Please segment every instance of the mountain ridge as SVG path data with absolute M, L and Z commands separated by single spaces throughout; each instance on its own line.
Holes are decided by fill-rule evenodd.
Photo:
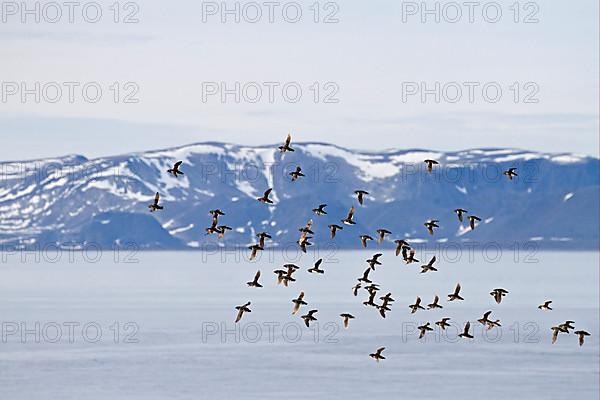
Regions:
M 180 146 L 90 159 L 76 154 L 38 160 L 0 162 L 0 245 L 33 250 L 49 243 L 94 243 L 107 247 L 125 241 L 134 243 L 142 249 L 201 249 L 207 246 L 244 246 L 253 242 L 255 233 L 265 229 L 274 235 L 273 246 L 295 244 L 298 229 L 311 217 L 316 221 L 316 243 L 337 245 L 341 248 L 359 248 L 359 234 L 374 234 L 375 229 L 385 227 L 394 233 L 386 244 L 389 248 L 393 239 L 402 238 L 426 244 L 481 242 L 507 246 L 513 243 L 534 243 L 541 247 L 565 249 L 595 249 L 598 245 L 598 219 L 599 159 L 591 156 L 562 153 L 545 153 L 518 149 L 484 148 L 445 152 L 425 149 L 388 149 L 381 151 L 352 150 L 322 142 L 292 143 L 297 152 L 280 155 L 276 145 L 250 146 L 209 141 Z M 203 233 L 210 224 L 208 209 L 221 208 L 227 213 L 221 221 L 234 229 L 221 240 Z M 334 241 L 330 240 L 327 225 L 343 218 L 352 204 L 357 206 L 357 225 L 340 232 Z M 473 233 L 460 226 L 452 210 L 460 206 L 483 218 L 481 224 Z M 147 207 L 157 190 L 162 194 L 165 212 L 150 214 Z M 255 201 L 267 187 L 274 187 L 273 196 L 279 205 L 267 207 Z M 422 224 L 430 218 L 440 219 L 442 226 L 433 238 L 428 235 Z M 166 171 L 176 160 L 183 160 L 182 170 L 186 175 L 177 179 L 167 175 Z M 357 189 L 366 189 L 372 193 L 362 208 L 357 205 L 352 192 Z M 296 183 L 290 182 L 288 172 L 300 164 L 307 176 Z M 327 217 L 315 217 L 310 210 L 323 202 L 329 204 Z M 514 166 L 518 167 L 520 176 L 510 183 L 500 172 Z M 428 175 L 422 162 L 426 158 L 440 159 L 441 164 Z

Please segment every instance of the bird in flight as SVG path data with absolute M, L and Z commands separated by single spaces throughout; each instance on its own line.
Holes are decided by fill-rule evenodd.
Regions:
M 364 196 L 370 195 L 369 194 L 369 192 L 362 190 L 357 190 L 353 192 L 357 195 L 357 198 L 360 205 L 363 205 L 364 203 Z
M 474 337 L 469 333 L 470 327 L 470 322 L 466 322 L 463 333 L 459 334 L 459 337 L 464 338 L 473 339 Z
M 358 279 L 359 282 L 372 283 L 371 279 L 370 281 L 368 277 L 368 276 L 371 270 L 371 269 L 369 266 L 364 272 L 362 277 Z
M 433 328 L 430 327 L 430 323 L 428 322 L 424 325 L 420 326 L 417 328 L 420 332 L 419 339 L 422 339 L 428 331 L 433 331 Z
M 163 210 L 164 208 L 164 207 L 159 205 L 160 195 L 158 192 L 155 195 L 154 201 L 153 204 L 152 204 L 147 207 L 150 209 L 150 212 L 154 212 L 158 210 Z
M 334 239 L 338 230 L 343 230 L 343 227 L 335 224 L 328 225 L 331 235 L 331 239 Z
M 302 173 L 302 170 L 300 166 L 297 166 L 295 170 L 296 171 L 294 171 L 288 174 L 292 177 L 292 182 L 298 181 L 297 180 L 301 177 L 305 177 L 305 174 Z
M 308 312 L 309 313 L 300 317 L 304 320 L 304 321 L 307 327 L 310 327 L 310 322 L 315 321 L 317 321 L 317 318 L 313 315 L 315 314 L 319 311 L 317 310 L 311 310 Z
M 239 306 L 235 307 L 236 310 L 238 310 L 237 316 L 235 322 L 236 323 L 238 323 L 242 318 L 244 313 L 248 312 L 249 313 L 252 311 L 248 308 L 251 304 L 251 302 L 247 302 L 246 304 Z
M 250 261 L 254 260 L 257 257 L 258 251 L 261 251 L 265 249 L 258 244 L 254 244 L 248 247 L 251 251 L 250 257 Z
M 298 297 L 297 299 L 292 300 L 292 301 L 294 304 L 292 315 L 296 315 L 299 311 L 301 306 L 303 305 L 307 305 L 308 303 L 303 300 L 305 295 L 304 292 L 301 292 Z
M 433 256 L 433 257 L 429 262 L 428 264 L 424 265 L 421 266 L 421 273 L 425 273 L 431 271 L 439 271 L 433 266 L 436 261 L 436 256 Z
M 500 288 L 496 288 L 498 289 L 495 289 L 489 294 L 493 297 L 497 304 L 500 304 L 502 300 L 502 298 L 506 296 L 509 292 L 507 290 Z
M 311 273 L 324 274 L 325 271 L 319 268 L 323 261 L 322 257 L 321 259 L 317 260 L 317 261 L 312 268 L 308 269 L 308 272 Z
M 391 233 L 389 230 L 385 229 L 379 229 L 377 230 L 378 236 L 378 242 L 381 243 L 385 240 L 385 236 L 391 234 Z
M 457 216 L 460 222 L 463 222 L 463 215 L 467 213 L 469 211 L 459 208 L 458 208 L 453 211 L 457 214 Z
M 259 283 L 259 279 L 261 275 L 261 274 L 260 270 L 258 270 L 252 282 L 247 282 L 247 286 L 257 288 L 262 288 L 263 286 Z
M 351 319 L 355 319 L 355 318 L 352 314 L 346 313 L 342 313 L 344 314 L 340 314 L 341 319 L 342 317 L 344 328 L 347 329 L 348 329 L 349 325 L 349 320 Z
M 327 207 L 327 204 L 321 204 L 316 208 L 312 209 L 312 212 L 319 216 L 327 215 L 327 212 L 325 211 L 325 207 Z
M 440 221 L 438 220 L 429 220 L 424 224 L 428 231 L 430 235 L 433 235 L 434 231 L 434 228 L 439 228 L 439 225 L 436 224 Z
M 284 143 L 282 146 L 279 146 L 279 149 L 281 153 L 289 152 L 293 152 L 295 151 L 294 149 L 290 147 L 290 144 L 292 139 L 291 134 L 288 134 Z
M 583 347 L 585 335 L 586 336 L 590 336 L 590 333 L 587 332 L 583 330 L 578 330 L 580 331 L 576 331 L 573 333 L 579 336 L 579 345 Z
M 255 235 L 257 236 L 255 237 L 259 238 L 259 247 L 263 248 L 264 250 L 265 244 L 265 240 L 267 239 L 271 239 L 272 237 L 271 235 L 265 232 L 261 232 Z
M 428 159 L 423 161 L 425 162 L 423 163 L 427 164 L 427 171 L 428 173 L 432 173 L 433 167 L 433 165 L 435 165 L 439 164 L 439 162 L 434 160 Z
M 411 310 L 411 314 L 417 313 L 416 312 L 420 309 L 424 310 L 426 309 L 422 306 L 421 305 L 421 298 L 417 296 L 415 304 L 411 305 L 409 305 L 409 307 Z
M 385 347 L 382 347 L 378 349 L 377 350 L 376 352 L 369 355 L 372 358 L 377 362 L 378 362 L 379 364 L 380 360 L 384 360 L 387 358 L 383 356 L 382 353 L 385 349 Z
M 181 169 L 179 169 L 183 162 L 184 161 L 177 161 L 172 168 L 167 170 L 168 173 L 173 175 L 176 179 L 178 176 L 179 175 L 184 175 L 184 173 L 179 170 Z
M 513 178 L 518 176 L 518 174 L 516 172 L 517 168 L 509 168 L 508 170 L 503 172 L 503 175 L 507 176 L 509 180 L 513 180 Z
M 439 296 L 437 295 L 435 295 L 434 300 L 431 304 L 428 304 L 427 309 L 429 310 L 438 308 L 441 309 L 444 307 L 438 304 L 439 300 Z
M 436 322 L 435 324 L 439 326 L 442 330 L 445 330 L 447 326 L 448 327 L 451 325 L 447 322 L 452 318 L 442 318 L 442 320 Z
M 379 258 L 384 254 L 380 253 L 376 253 L 378 254 L 374 254 L 371 259 L 366 260 L 372 270 L 375 270 L 375 266 L 378 265 L 382 265 L 382 264 L 379 260 Z
M 460 294 L 461 286 L 459 282 L 456 286 L 454 293 L 448 295 L 448 301 L 463 300 L 465 299 L 460 296 Z
M 415 249 L 405 246 L 402 250 L 403 258 L 406 264 L 410 264 L 414 262 L 419 262 L 419 260 L 414 257 L 416 252 Z
M 474 230 L 476 225 L 476 222 L 480 222 L 481 220 L 482 219 L 478 217 L 473 215 L 472 215 L 468 216 L 468 217 L 471 230 Z
M 352 206 L 348 213 L 347 217 L 345 219 L 341 220 L 342 223 L 348 225 L 353 225 L 357 223 L 353 220 L 353 215 L 355 210 L 354 206 Z
M 409 243 L 404 240 L 400 239 L 399 240 L 395 240 L 394 243 L 396 244 L 395 255 L 398 256 L 399 256 L 402 251 L 404 247 L 409 247 Z
M 360 238 L 363 248 L 365 248 L 367 247 L 367 243 L 368 241 L 372 241 L 374 239 L 371 236 L 367 235 L 361 235 Z
M 546 311 L 550 311 L 553 310 L 550 305 L 551 305 L 552 301 L 545 301 L 544 304 L 538 306 L 538 309 Z
M 272 200 L 269 197 L 269 196 L 273 189 L 271 187 L 264 192 L 263 196 L 257 199 L 260 202 L 266 204 L 274 204 Z
M 569 333 L 568 329 L 562 325 L 558 325 L 560 326 L 555 326 L 551 328 L 552 332 L 553 332 L 552 337 L 552 344 L 555 344 L 558 338 L 559 333 Z

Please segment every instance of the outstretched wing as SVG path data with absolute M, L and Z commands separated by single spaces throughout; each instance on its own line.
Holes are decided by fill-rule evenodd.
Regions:
M 155 195 L 155 204 L 159 204 L 158 203 L 160 199 L 160 194 L 157 192 Z

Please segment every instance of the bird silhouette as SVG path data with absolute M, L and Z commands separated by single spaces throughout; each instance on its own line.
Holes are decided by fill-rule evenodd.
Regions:
M 436 261 L 436 256 L 432 256 L 434 257 L 427 263 L 429 264 L 423 265 L 421 267 L 421 273 L 426 273 L 430 271 L 439 271 L 433 266 Z
M 514 168 L 509 168 L 508 170 L 503 172 L 503 175 L 507 176 L 509 180 L 511 180 L 512 181 L 514 177 L 517 177 L 518 175 L 516 172 L 517 168 L 512 167 Z
M 435 324 L 439 326 L 442 330 L 445 330 L 446 328 L 450 326 L 451 325 L 447 322 L 452 318 L 442 318 L 441 320 L 436 322 Z
M 327 207 L 327 204 L 321 204 L 316 208 L 312 209 L 312 212 L 319 216 L 327 215 L 327 212 L 325 211 L 325 207 Z
M 460 296 L 460 294 L 461 286 L 459 282 L 456 286 L 454 293 L 448 295 L 448 301 L 463 300 L 465 299 Z
M 428 322 L 424 325 L 420 326 L 419 325 L 417 329 L 420 331 L 419 339 L 422 339 L 428 331 L 433 331 L 433 328 L 430 327 L 430 323 Z
M 578 335 L 579 339 L 579 345 L 583 347 L 585 335 L 586 336 L 590 336 L 590 333 L 587 332 L 583 330 L 579 330 L 574 332 L 575 335 Z
M 468 217 L 471 230 L 474 230 L 476 225 L 476 222 L 480 222 L 481 220 L 482 219 L 476 216 L 471 215 L 469 216 Z
M 323 261 L 322 257 L 321 259 L 317 260 L 313 267 L 307 270 L 310 273 L 324 274 L 325 271 L 319 268 Z
M 425 223 L 424 224 L 428 231 L 430 235 L 433 235 L 434 233 L 434 228 L 439 228 L 439 226 L 437 223 L 440 221 L 438 220 L 430 220 Z
M 409 305 L 409 307 L 411 310 L 411 314 L 412 314 L 416 313 L 419 309 L 424 310 L 426 309 L 422 306 L 421 305 L 421 298 L 417 296 L 415 304 Z
M 395 255 L 398 256 L 399 256 L 402 251 L 404 247 L 409 247 L 408 241 L 407 243 L 405 240 L 395 240 L 394 243 L 396 244 Z
M 335 224 L 332 224 L 328 225 L 329 229 L 330 229 L 331 239 L 334 239 L 338 230 L 343 230 L 343 227 Z
M 340 314 L 341 319 L 342 317 L 344 328 L 347 329 L 348 329 L 349 325 L 349 320 L 351 319 L 355 319 L 355 318 L 352 314 L 346 313 L 342 313 L 344 314 Z
M 354 212 L 355 210 L 354 206 L 352 206 L 348 213 L 347 217 L 345 219 L 341 220 L 342 223 L 348 225 L 355 225 L 356 223 L 353 219 Z
M 379 260 L 379 258 L 384 254 L 380 253 L 376 253 L 378 254 L 374 254 L 370 259 L 366 260 L 372 270 L 375 270 L 375 266 L 378 265 L 382 265 L 382 264 Z
M 428 173 L 432 173 L 433 167 L 433 165 L 438 165 L 439 163 L 438 161 L 432 160 L 430 159 L 426 159 L 428 160 L 424 160 L 424 162 L 427 166 L 427 171 Z
M 374 239 L 371 236 L 367 235 L 361 235 L 360 238 L 363 248 L 365 248 L 367 247 L 367 243 L 368 241 L 372 241 Z
M 260 288 L 264 287 L 258 281 L 261 275 L 261 274 L 260 270 L 258 270 L 252 282 L 247 282 L 247 286 L 256 288 Z
M 545 301 L 545 303 L 541 305 L 538 306 L 538 309 L 546 311 L 550 311 L 553 310 L 550 305 L 551 305 L 552 301 Z
M 462 338 L 464 338 L 473 339 L 474 337 L 469 333 L 470 327 L 470 322 L 466 322 L 463 333 L 459 334 L 458 336 Z
M 172 168 L 167 170 L 168 173 L 173 175 L 176 179 L 178 176 L 179 175 L 184 175 L 184 173 L 179 170 L 181 169 L 179 169 L 183 162 L 184 161 L 177 161 Z
M 463 214 L 467 213 L 469 211 L 459 208 L 458 208 L 453 211 L 457 214 L 457 216 L 460 222 L 463 222 Z
M 441 309 L 444 307 L 438 304 L 439 300 L 439 296 L 437 295 L 435 295 L 434 300 L 431 304 L 428 304 L 427 309 L 429 310 L 438 308 Z
M 502 301 L 503 297 L 504 297 L 509 293 L 507 290 L 500 288 L 498 288 L 491 291 L 490 294 L 494 299 L 497 304 L 500 304 Z
M 247 302 L 246 304 L 239 306 L 235 307 L 235 308 L 238 312 L 236 318 L 235 323 L 238 323 L 242 318 L 244 313 L 250 313 L 251 311 L 249 307 L 251 304 L 251 302 Z
M 292 182 L 293 182 L 297 181 L 300 177 L 304 177 L 305 176 L 302 172 L 302 170 L 300 166 L 297 166 L 295 170 L 296 171 L 294 171 L 288 174 L 292 177 Z
M 274 203 L 269 197 L 273 189 L 271 187 L 264 192 L 263 196 L 257 199 L 260 202 L 266 204 L 274 204 Z
M 379 229 L 377 230 L 378 236 L 378 242 L 381 243 L 385 240 L 385 236 L 390 234 L 393 233 L 386 229 Z
M 298 313 L 302 305 L 307 305 L 308 303 L 303 300 L 305 295 L 304 292 L 301 292 L 297 299 L 292 300 L 292 301 L 294 304 L 292 315 L 294 315 Z
M 285 141 L 283 145 L 278 147 L 281 153 L 289 152 L 293 152 L 295 151 L 290 145 L 292 139 L 291 134 L 288 134 Z
M 353 192 L 357 195 L 357 198 L 360 205 L 363 205 L 364 203 L 364 196 L 370 195 L 369 194 L 369 192 L 362 190 L 357 190 Z
M 155 196 L 153 204 L 149 205 L 148 207 L 150 210 L 150 212 L 154 212 L 158 210 L 163 210 L 164 208 L 164 207 L 159 205 L 160 198 L 160 194 L 157 192 L 155 195 Z
M 300 317 L 304 320 L 304 321 L 307 327 L 310 327 L 310 322 L 317 321 L 317 318 L 313 315 L 315 314 L 319 311 L 317 310 L 311 310 L 308 312 L 309 313 Z
M 378 348 L 376 352 L 369 355 L 372 358 L 378 363 L 381 361 L 379 360 L 384 360 L 387 358 L 383 356 L 382 353 L 385 349 L 385 347 Z

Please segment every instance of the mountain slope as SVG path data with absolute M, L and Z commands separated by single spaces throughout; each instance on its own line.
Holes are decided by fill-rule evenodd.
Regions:
M 221 246 L 246 245 L 253 242 L 255 233 L 265 230 L 273 234 L 275 246 L 294 245 L 299 229 L 310 217 L 315 220 L 316 242 L 323 246 L 359 247 L 358 235 L 365 233 L 375 236 L 375 229 L 383 227 L 393 232 L 389 244 L 396 238 L 408 238 L 416 242 L 496 243 L 503 246 L 532 241 L 543 247 L 567 249 L 597 249 L 599 237 L 599 214 L 600 162 L 596 158 L 563 154 L 548 154 L 506 149 L 478 149 L 455 152 L 440 152 L 424 150 L 391 150 L 375 153 L 353 151 L 322 143 L 294 144 L 296 151 L 282 156 L 274 146 L 250 147 L 219 143 L 202 143 L 177 148 L 89 160 L 80 156 L 0 164 L 0 242 L 6 248 L 18 247 L 36 249 L 57 245 L 81 247 L 90 242 L 107 248 L 114 244 L 133 244 L 144 249 L 206 249 Z M 344 229 L 330 242 L 327 224 L 338 222 L 356 202 L 353 193 L 357 188 L 371 192 L 363 207 L 357 206 L 355 226 Z M 204 229 L 210 225 L 209 209 L 220 208 L 228 214 L 219 221 L 234 228 L 223 240 L 205 234 Z M 474 232 L 461 227 L 452 210 L 458 207 L 464 208 L 484 219 Z M 161 193 L 165 211 L 150 214 L 147 208 L 157 191 Z M 165 171 L 178 160 L 183 160 L 182 170 L 186 176 L 175 179 Z M 270 186 L 275 207 L 268 207 L 255 201 Z M 440 228 L 432 238 L 422 224 L 431 218 L 440 220 Z M 292 184 L 288 173 L 300 164 L 307 176 Z M 442 163 L 429 175 L 422 161 L 431 157 Z M 327 203 L 328 216 L 315 217 L 310 210 L 322 203 Z M 512 182 L 500 173 L 510 167 L 518 167 L 519 177 Z

